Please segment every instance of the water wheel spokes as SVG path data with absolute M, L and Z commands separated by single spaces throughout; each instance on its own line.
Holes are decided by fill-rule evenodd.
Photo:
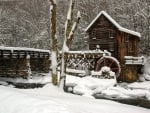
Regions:
M 117 77 L 118 77 L 121 71 L 120 65 L 117 59 L 113 57 L 107 56 L 105 56 L 101 58 L 97 61 L 96 67 L 96 71 L 102 70 L 100 69 L 105 66 L 110 67 L 111 71 L 115 72 L 116 76 Z

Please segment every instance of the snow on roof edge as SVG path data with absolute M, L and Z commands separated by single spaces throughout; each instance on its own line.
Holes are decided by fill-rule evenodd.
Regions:
M 87 33 L 88 30 L 94 23 L 102 14 L 112 23 L 118 28 L 118 30 L 125 32 L 129 34 L 135 35 L 136 36 L 140 38 L 141 36 L 142 35 L 138 32 L 137 32 L 124 28 L 117 23 L 113 18 L 104 11 L 101 11 L 92 21 L 89 25 L 85 30 Z
M 138 32 L 127 29 L 120 26 L 119 30 L 127 33 L 130 34 L 134 35 L 140 38 L 141 38 L 141 34 Z

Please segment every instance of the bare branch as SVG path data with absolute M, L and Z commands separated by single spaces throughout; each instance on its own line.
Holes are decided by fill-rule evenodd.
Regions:
M 68 9 L 67 19 L 65 25 L 65 37 L 68 37 L 71 30 L 72 23 L 73 19 L 73 11 L 75 3 L 75 0 L 70 0 L 69 11 Z
M 74 34 L 74 33 L 76 30 L 80 20 L 81 16 L 79 10 L 77 14 L 77 19 L 74 23 L 68 37 L 67 38 L 67 43 L 68 47 L 70 47 Z

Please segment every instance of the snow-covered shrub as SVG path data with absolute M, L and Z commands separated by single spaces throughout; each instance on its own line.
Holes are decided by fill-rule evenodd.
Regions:
M 73 93 L 80 95 L 87 95 L 85 96 L 90 95 L 94 95 L 95 93 L 99 93 L 103 90 L 108 88 L 109 87 L 115 86 L 117 83 L 115 79 L 99 79 L 89 76 L 85 76 L 87 77 L 79 78 L 78 79 L 76 82 L 76 86 L 74 87 L 73 88 Z M 74 77 L 71 78 L 73 79 L 77 79 L 77 77 L 72 78 Z
M 146 58 L 145 59 L 144 67 L 144 71 L 143 75 L 140 75 L 139 78 L 140 81 L 150 80 L 150 57 L 148 57 Z
M 96 76 L 96 74 L 92 75 L 93 77 L 100 78 L 105 78 L 110 79 L 115 78 L 115 73 L 111 71 L 111 69 L 109 67 L 105 66 L 101 68 L 101 69 L 97 74 Z
M 70 76 L 70 75 L 66 77 L 66 83 L 67 87 L 71 87 L 71 84 L 77 84 L 75 85 L 70 89 L 68 89 L 68 92 L 71 92 L 76 94 L 90 97 L 95 94 L 98 93 L 99 93 L 103 90 L 107 89 L 108 87 L 112 87 L 116 85 L 117 83 L 115 75 L 115 73 L 111 71 L 112 70 L 108 67 L 104 66 L 101 70 L 97 72 L 95 71 L 91 71 L 91 73 L 89 73 L 93 76 L 86 76 L 81 78 L 76 76 Z

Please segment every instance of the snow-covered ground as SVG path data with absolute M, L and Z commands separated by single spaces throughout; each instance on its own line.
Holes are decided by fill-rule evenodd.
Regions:
M 101 97 L 121 99 L 139 98 L 143 98 L 149 100 L 150 100 L 150 81 L 139 82 L 131 83 L 132 84 L 126 83 L 117 83 L 115 75 L 108 67 L 103 67 L 97 74 L 98 78 L 95 78 L 91 76 L 86 76 L 81 78 L 76 76 L 67 75 L 66 80 L 66 85 L 68 88 L 67 90 L 76 94 L 80 94 L 81 95 L 91 97 L 99 95 Z M 105 77 L 102 76 L 110 75 L 105 78 Z M 111 76 L 113 77 L 108 77 Z
M 115 102 L 107 100 L 99 99 L 94 99 L 86 97 L 66 93 L 55 87 L 50 84 L 49 84 L 42 88 L 32 89 L 18 89 L 4 86 L 0 85 L 0 109 L 0 113 L 149 113 L 150 111 L 149 109 L 122 104 Z
M 100 99 L 95 99 L 93 95 L 98 94 L 104 95 L 109 97 L 122 98 L 140 97 L 144 97 L 148 100 L 150 100 L 150 81 L 141 82 L 137 82 L 129 84 L 125 83 L 117 84 L 116 80 L 115 78 L 107 79 L 94 78 L 91 76 L 82 77 L 82 78 L 69 75 L 67 75 L 66 81 L 66 85 L 76 86 L 74 88 L 69 90 L 73 90 L 73 93 L 82 95 L 83 96 L 75 95 L 70 93 L 66 93 L 57 87 L 53 86 L 50 82 L 51 80 L 50 73 L 49 75 L 38 78 L 36 76 L 31 78 L 26 81 L 25 81 L 21 79 L 17 80 L 18 79 L 14 79 L 9 80 L 17 83 L 18 81 L 24 83 L 28 82 L 31 83 L 49 83 L 42 88 L 28 89 L 19 89 L 15 88 L 2 80 L 0 83 L 0 95 L 0 113 L 28 113 L 26 112 L 33 113 L 86 113 L 100 113 L 98 112 L 107 113 L 142 113 L 149 113 L 150 109 L 143 108 L 130 105 L 127 105 L 112 101 L 108 100 Z
M 22 78 L 22 77 L 13 78 L 9 77 L 11 78 L 7 77 L 0 77 L 0 84 L 3 84 L 4 86 L 4 82 L 6 85 L 6 82 L 19 83 L 29 83 L 44 84 L 49 83 L 51 81 L 51 77 L 50 73 L 41 73 L 36 75 L 35 73 L 34 76 L 31 76 L 27 79 Z
M 67 82 L 66 85 L 74 86 L 74 88 L 69 90 L 72 90 L 73 93 L 78 94 L 85 96 L 92 97 L 94 95 L 99 94 L 101 95 L 119 99 L 120 98 L 144 98 L 148 100 L 150 100 L 150 81 L 141 82 L 127 83 L 123 83 L 117 84 L 116 80 L 114 79 L 102 79 L 94 78 L 90 76 L 81 78 L 80 77 L 76 77 L 69 75 L 68 74 L 66 81 Z
M 8 81 L 12 82 L 21 83 L 19 82 L 26 83 L 49 83 L 42 88 L 28 89 L 19 89 L 15 88 L 11 85 L 10 85 L 6 82 L 5 81 L 5 77 L 3 80 L 1 77 L 0 86 L 0 113 L 86 113 L 122 113 L 149 113 L 150 109 L 143 108 L 135 106 L 122 104 L 120 103 L 108 100 L 100 99 L 96 99 L 95 100 L 94 95 L 98 94 L 114 98 L 123 98 L 127 99 L 134 98 L 143 98 L 149 100 L 150 100 L 150 81 L 148 81 L 144 80 L 143 82 L 127 83 L 117 83 L 115 78 L 108 79 L 93 78 L 92 76 L 88 76 L 82 77 L 82 78 L 69 75 L 67 75 L 66 80 L 66 85 L 74 86 L 72 87 L 68 90 L 74 93 L 80 95 L 75 95 L 70 93 L 66 93 L 61 90 L 57 87 L 53 86 L 50 82 L 51 80 L 50 73 L 49 75 L 41 77 L 34 76 L 25 81 L 22 79 L 11 79 Z M 83 96 L 78 96 L 81 95 Z

